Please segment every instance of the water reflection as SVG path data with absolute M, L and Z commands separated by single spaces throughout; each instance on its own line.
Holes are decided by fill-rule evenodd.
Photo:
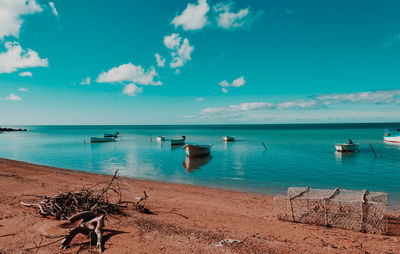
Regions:
M 384 144 L 394 148 L 397 149 L 399 149 L 400 151 L 400 143 L 388 142 L 384 142 Z
M 336 162 L 341 163 L 344 161 L 353 161 L 355 159 L 355 155 L 358 153 L 354 152 L 337 152 L 337 151 L 333 154 L 335 154 Z
M 212 157 L 211 155 L 204 157 L 192 158 L 188 156 L 185 159 L 183 163 L 182 163 L 187 172 L 191 172 L 195 169 L 199 169 L 202 166 L 206 164 L 210 161 L 211 161 Z

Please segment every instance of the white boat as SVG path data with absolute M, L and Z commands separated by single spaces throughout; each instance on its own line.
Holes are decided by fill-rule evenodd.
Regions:
M 171 140 L 171 145 L 181 145 L 185 144 L 185 141 L 186 137 L 184 136 L 183 135 L 181 139 L 171 139 L 170 142 Z
M 115 140 L 115 138 L 113 137 L 105 137 L 99 138 L 95 137 L 91 137 L 91 143 L 109 142 L 114 142 Z
M 194 157 L 200 157 L 209 155 L 211 150 L 212 145 L 192 145 L 188 144 L 183 147 L 183 148 L 188 156 L 193 158 Z
M 353 143 L 350 139 L 348 143 L 343 143 L 335 144 L 336 151 L 339 152 L 356 152 L 358 149 L 358 145 L 360 144 Z
M 235 141 L 235 137 L 229 136 L 224 136 L 223 139 L 224 142 L 230 142 Z
M 158 141 L 156 142 L 161 142 L 165 141 L 165 137 L 160 135 L 161 136 L 157 136 L 156 140 Z
M 396 129 L 392 128 L 393 129 L 386 129 L 384 133 L 384 141 L 387 142 L 400 143 L 400 129 Z

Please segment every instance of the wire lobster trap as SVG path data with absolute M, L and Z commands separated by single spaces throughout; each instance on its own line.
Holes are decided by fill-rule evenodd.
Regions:
M 377 234 L 386 234 L 388 231 L 388 224 L 386 216 L 387 204 L 387 194 L 380 192 L 370 192 L 366 190 L 356 191 L 358 190 L 347 190 L 337 188 L 333 190 L 325 189 L 312 189 L 308 187 L 290 187 L 287 192 L 287 196 L 275 196 L 273 200 L 273 210 L 278 219 L 286 221 L 320 225 L 324 226 Z

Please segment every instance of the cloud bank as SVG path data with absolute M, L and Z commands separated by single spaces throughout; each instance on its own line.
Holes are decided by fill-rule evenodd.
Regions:
M 334 94 L 315 95 L 306 100 L 297 100 L 274 103 L 266 102 L 249 102 L 233 105 L 218 107 L 211 107 L 203 109 L 199 114 L 200 116 L 205 118 L 214 116 L 223 117 L 227 117 L 240 116 L 240 113 L 267 110 L 283 110 L 306 109 L 310 110 L 313 109 L 324 109 L 331 105 L 338 104 L 344 104 L 348 103 L 357 104 L 400 104 L 400 89 L 396 89 L 394 90 L 383 90 L 363 92 Z

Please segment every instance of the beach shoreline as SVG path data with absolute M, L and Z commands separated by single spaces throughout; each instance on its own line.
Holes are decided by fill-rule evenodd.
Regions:
M 111 216 L 107 219 L 105 228 L 111 230 L 106 237 L 105 253 L 186 253 L 190 252 L 199 253 L 356 253 L 364 252 L 375 253 L 396 253 L 400 245 L 400 236 L 383 236 L 303 224 L 285 222 L 277 220 L 272 211 L 272 196 L 263 194 L 245 192 L 190 185 L 129 178 L 124 178 L 124 199 L 133 200 L 146 191 L 149 197 L 144 204 L 156 214 L 150 215 L 142 214 L 128 209 L 126 216 L 119 217 Z M 64 234 L 69 231 L 61 225 L 65 222 L 41 217 L 35 209 L 21 206 L 20 201 L 31 202 L 39 199 L 23 195 L 53 195 L 63 191 L 80 189 L 96 184 L 106 184 L 112 176 L 44 166 L 0 158 L 0 253 L 6 253 L 11 250 L 21 250 L 50 242 L 50 239 L 43 239 L 43 235 L 55 235 Z M 86 253 L 79 243 L 88 241 L 83 237 L 78 237 L 65 253 Z M 59 243 L 40 248 L 39 253 L 59 253 Z M 236 241 L 222 241 L 229 239 Z

